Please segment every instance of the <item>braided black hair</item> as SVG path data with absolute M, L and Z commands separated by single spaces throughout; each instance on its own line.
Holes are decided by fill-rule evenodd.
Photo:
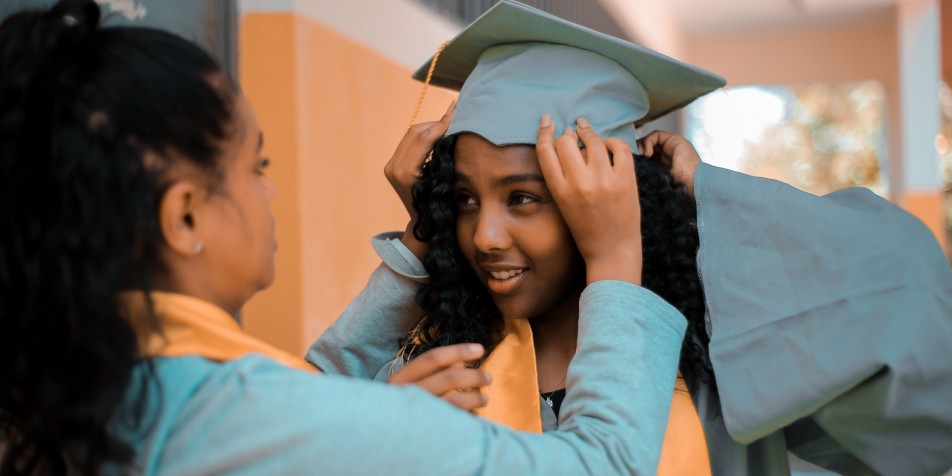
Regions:
M 0 24 L 0 363 L 0 474 L 95 474 L 107 467 L 126 469 L 136 456 L 131 446 L 116 435 L 116 426 L 141 424 L 147 385 L 138 385 L 155 379 L 152 371 L 136 372 L 142 362 L 134 332 L 116 297 L 123 290 L 149 291 L 152 279 L 164 270 L 158 256 L 162 240 L 157 222 L 157 203 L 164 189 L 163 172 L 173 160 L 187 161 L 207 173 L 211 185 L 219 175 L 220 144 L 231 134 L 234 91 L 213 59 L 192 43 L 154 28 L 100 28 L 100 8 L 91 0 L 62 0 L 49 10 L 27 10 L 14 14 Z M 141 388 L 140 405 L 127 415 L 121 404 L 130 388 Z
M 418 291 L 417 300 L 426 315 L 401 344 L 406 350 L 405 355 L 410 358 L 434 347 L 465 342 L 481 343 L 489 352 L 497 345 L 503 328 L 503 321 L 486 289 L 479 281 L 459 249 L 456 235 L 457 201 L 454 193 L 456 136 L 447 136 L 436 144 L 431 159 L 424 165 L 421 178 L 413 186 L 413 203 L 419 219 L 413 233 L 428 246 L 424 261 L 431 280 Z M 674 180 L 670 172 L 656 162 L 635 154 L 640 206 L 642 211 L 643 286 L 661 296 L 687 317 L 688 326 L 681 352 L 679 369 L 692 389 L 703 383 L 716 390 L 708 349 L 709 337 L 706 331 L 704 294 L 695 263 L 699 245 L 695 204 L 687 194 L 684 185 Z

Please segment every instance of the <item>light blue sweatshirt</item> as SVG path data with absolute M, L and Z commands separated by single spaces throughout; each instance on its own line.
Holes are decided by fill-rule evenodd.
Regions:
M 604 281 L 591 284 L 581 296 L 579 350 L 568 371 L 568 394 L 563 405 L 564 421 L 560 431 L 541 434 L 519 433 L 470 415 L 413 386 L 402 387 L 326 374 L 313 375 L 289 368 L 256 354 L 220 364 L 197 357 L 158 358 L 153 361 L 159 385 L 149 385 L 148 419 L 134 431 L 126 430 L 120 417 L 115 424 L 137 448 L 137 473 L 178 475 L 217 474 L 320 474 L 324 475 L 403 474 L 545 474 L 653 474 L 658 461 L 685 323 L 684 316 L 651 292 L 626 282 Z M 360 318 L 342 321 L 358 327 L 332 329 L 336 335 L 351 333 L 353 338 L 383 339 L 393 336 L 374 335 L 374 320 L 405 318 L 418 284 L 381 265 L 346 313 Z M 344 348 L 329 353 L 339 365 L 377 369 L 393 355 L 367 355 L 358 349 Z M 322 363 L 326 371 L 340 371 L 329 362 Z M 398 328 L 390 321 L 379 329 Z

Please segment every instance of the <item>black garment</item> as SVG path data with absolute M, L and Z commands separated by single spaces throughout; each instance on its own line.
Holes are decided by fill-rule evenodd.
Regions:
M 540 393 L 543 400 L 551 406 L 556 416 L 558 418 L 560 407 L 566 395 L 566 389 L 563 388 L 552 392 Z

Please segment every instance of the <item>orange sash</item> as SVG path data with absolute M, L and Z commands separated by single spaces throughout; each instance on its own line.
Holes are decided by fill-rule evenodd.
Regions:
M 260 354 L 289 367 L 316 373 L 316 368 L 301 358 L 285 352 L 244 333 L 237 321 L 222 309 L 206 301 L 186 295 L 152 291 L 151 295 L 155 312 L 162 329 L 162 335 L 146 327 L 139 319 L 133 319 L 133 327 L 139 339 L 141 352 L 147 357 L 157 357 L 200 356 L 213 361 L 222 362 L 236 359 L 248 354 Z M 144 295 L 139 292 L 128 292 L 122 294 L 129 316 L 143 315 L 145 308 Z
M 535 353 L 530 325 L 527 320 L 507 320 L 503 339 L 484 362 L 481 369 L 493 375 L 493 384 L 483 391 L 489 396 L 487 407 L 477 410 L 477 414 L 489 420 L 523 431 L 541 431 L 540 399 L 538 391 Z M 679 375 L 677 379 L 657 474 L 663 476 L 709 476 L 711 472 L 707 447 L 702 425 L 684 381 Z
M 481 365 L 481 369 L 492 375 L 493 383 L 481 391 L 488 396 L 488 406 L 475 410 L 477 415 L 517 430 L 542 433 L 541 410 L 536 377 L 537 371 L 532 333 L 528 320 L 506 320 L 503 339 Z

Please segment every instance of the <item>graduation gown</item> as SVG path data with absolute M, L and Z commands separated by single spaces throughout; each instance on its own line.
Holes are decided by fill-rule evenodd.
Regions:
M 851 188 L 818 197 L 778 182 L 701 164 L 694 177 L 700 239 L 698 268 L 706 294 L 711 357 L 720 398 L 719 408 L 706 387 L 695 393 L 695 400 L 706 431 L 714 474 L 788 474 L 787 450 L 809 462 L 843 474 L 940 474 L 952 467 L 952 316 L 952 271 L 932 233 L 918 219 L 864 188 Z
M 701 244 L 697 265 L 706 294 L 711 356 L 720 397 L 719 403 L 708 388 L 700 388 L 692 395 L 704 428 L 713 475 L 787 475 L 790 471 L 788 451 L 811 463 L 844 474 L 941 474 L 952 467 L 952 357 L 952 272 L 933 235 L 919 220 L 866 189 L 853 188 L 818 197 L 778 182 L 701 164 L 695 175 L 695 188 Z M 416 307 L 399 317 L 348 312 L 311 347 L 307 359 L 323 367 L 370 378 L 397 354 L 397 340 L 405 334 L 421 310 Z M 373 244 L 389 268 L 416 281 L 425 280 L 425 270 L 393 234 L 378 235 Z M 347 350 L 342 357 L 332 350 L 340 346 Z

